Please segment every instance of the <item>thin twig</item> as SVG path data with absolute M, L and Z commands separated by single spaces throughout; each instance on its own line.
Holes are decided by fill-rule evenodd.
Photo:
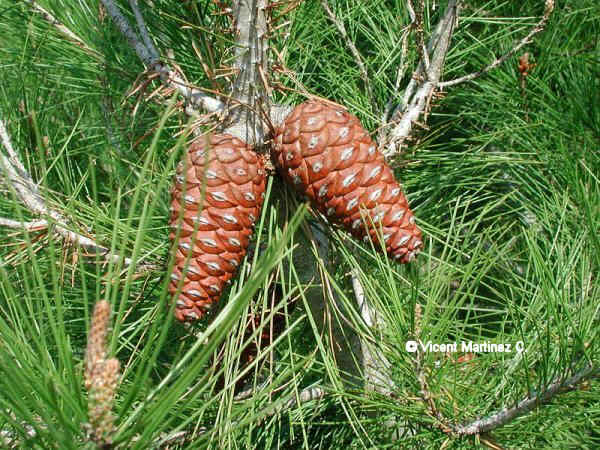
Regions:
M 187 440 L 191 437 L 197 438 L 208 430 L 204 427 L 200 429 L 193 432 L 183 430 L 169 434 L 165 436 L 154 442 L 157 448 L 170 448 L 170 446 L 177 444 L 181 445 L 186 443 Z
M 515 406 L 511 408 L 506 408 L 498 412 L 481 419 L 479 419 L 465 425 L 454 426 L 452 430 L 455 433 L 461 435 L 471 435 L 484 433 L 505 425 L 514 419 L 531 411 L 541 404 L 549 402 L 554 396 L 565 390 L 571 390 L 584 380 L 600 376 L 600 369 L 589 365 L 571 377 L 566 379 L 558 379 L 541 392 L 528 397 L 522 400 Z
M 125 36 L 144 64 L 159 74 L 163 83 L 167 86 L 177 90 L 186 98 L 189 104 L 186 112 L 190 114 L 198 114 L 197 108 L 201 108 L 208 112 L 217 112 L 223 110 L 223 102 L 189 86 L 176 71 L 171 70 L 168 66 L 160 61 L 158 52 L 150 38 L 136 0 L 130 0 L 142 40 L 140 40 L 118 8 L 112 0 L 103 1 L 105 7 L 120 30 Z M 33 10 L 39 14 L 49 23 L 54 26 L 71 41 L 95 57 L 102 57 L 99 53 L 88 46 L 85 42 L 34 0 L 24 0 L 32 6 Z
M 350 38 L 342 21 L 338 19 L 329 6 L 328 0 L 321 0 L 321 4 L 329 19 L 337 28 L 353 56 L 360 73 L 360 76 L 363 81 L 373 112 L 377 113 L 379 108 L 375 100 L 368 73 L 362 57 L 360 53 L 353 42 Z
M 425 62 L 421 60 L 417 66 L 411 77 L 411 79 L 404 92 L 402 101 L 396 108 L 392 114 L 386 118 L 386 122 L 383 123 L 387 125 L 387 119 L 398 117 L 406 110 L 406 107 L 413 96 L 418 86 L 426 78 L 426 71 Z M 445 14 L 439 21 L 431 35 L 426 48 L 428 55 L 436 48 L 443 30 L 444 30 L 447 22 L 447 17 Z M 396 88 L 391 99 L 389 100 L 393 101 L 397 94 L 400 81 L 404 74 L 404 70 L 400 71 L 401 67 L 400 66 L 398 74 L 402 76 L 396 78 Z M 460 2 L 456 2 L 456 7 L 458 7 Z M 448 8 L 453 5 L 449 3 Z M 448 13 L 449 9 L 445 11 Z
M 42 7 L 34 0 L 25 0 L 25 2 L 29 3 L 34 11 L 42 16 L 45 21 L 52 25 L 62 34 L 68 39 L 82 49 L 96 57 L 101 57 L 100 53 L 90 47 L 79 37 L 48 11 Z
M 424 62 L 423 63 L 426 70 L 429 66 L 429 55 L 427 50 L 426 50 L 424 38 L 424 22 L 423 18 L 424 12 L 424 0 L 418 0 L 418 8 L 415 8 L 411 0 L 407 0 L 407 6 L 412 22 L 411 27 L 415 32 L 415 42 L 420 61 Z
M 408 43 L 409 31 L 408 26 L 403 32 L 401 40 L 401 47 L 400 60 L 396 75 L 396 80 L 392 94 L 387 103 L 381 116 L 381 123 L 382 125 L 379 130 L 378 137 L 378 141 L 381 145 L 385 141 L 386 125 L 390 118 L 400 86 L 401 80 L 404 78 L 407 66 Z
M 186 111 L 193 112 L 198 112 L 197 109 L 202 109 L 208 112 L 217 112 L 223 110 L 224 106 L 223 102 L 202 92 L 198 89 L 191 87 L 182 77 L 177 71 L 173 70 L 166 64 L 161 61 L 156 51 L 153 47 L 149 48 L 137 35 L 131 26 L 129 22 L 121 12 L 113 0 L 101 0 L 108 13 L 117 27 L 127 40 L 138 56 L 147 67 L 159 74 L 161 79 L 164 84 L 179 91 L 187 101 L 194 108 L 187 108 Z M 138 21 L 138 25 L 145 27 L 140 13 L 141 21 Z M 146 30 L 141 35 L 147 34 Z M 147 39 L 151 42 L 149 36 Z
M 51 221 L 44 220 L 37 223 L 41 224 L 45 221 L 47 227 L 49 223 L 53 225 L 52 229 L 68 241 L 78 245 L 94 255 L 104 256 L 107 261 L 118 262 L 121 257 L 116 254 L 109 254 L 109 249 L 100 245 L 92 239 L 68 229 L 66 224 L 67 220 L 61 213 L 48 207 L 45 200 L 39 191 L 38 187 L 24 167 L 14 149 L 3 120 L 0 119 L 0 139 L 9 156 L 0 153 L 0 173 L 4 174 L 9 187 L 13 189 L 19 199 L 34 214 L 51 218 Z M 138 267 L 138 271 L 147 271 L 155 268 L 149 264 L 143 264 Z M 126 267 L 134 263 L 130 258 L 124 258 L 123 262 Z
M 288 401 L 277 407 L 271 407 L 264 415 L 261 422 L 270 417 L 278 415 L 291 409 L 314 400 L 319 400 L 325 397 L 327 394 L 326 390 L 317 385 L 306 388 L 299 392 L 297 396 L 295 393 L 290 394 Z M 198 430 L 190 431 L 182 430 L 162 437 L 156 441 L 157 448 L 163 448 L 171 444 L 182 443 L 191 438 L 197 438 L 209 431 L 204 427 Z M 249 396 L 257 391 L 252 390 Z
M 494 69 L 503 63 L 527 44 L 530 43 L 533 37 L 544 29 L 554 8 L 554 0 L 546 0 L 545 5 L 545 9 L 542 17 L 539 21 L 524 38 L 519 41 L 511 50 L 495 60 L 484 68 L 476 72 L 451 80 L 439 83 L 438 87 L 442 89 L 448 87 L 457 85 L 461 83 L 473 80 Z
M 275 413 L 280 413 L 284 410 L 291 409 L 313 400 L 320 400 L 326 396 L 326 390 L 319 386 L 311 386 L 313 387 L 306 388 L 297 394 L 299 395 L 292 394 L 291 397 L 285 405 L 285 409 L 280 409 Z

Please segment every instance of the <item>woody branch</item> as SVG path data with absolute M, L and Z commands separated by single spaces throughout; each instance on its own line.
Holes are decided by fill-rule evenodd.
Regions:
M 116 262 L 120 259 L 119 255 L 110 253 L 109 249 L 99 244 L 94 240 L 70 229 L 67 224 L 68 220 L 58 211 L 48 206 L 47 201 L 41 193 L 39 188 L 25 168 L 13 146 L 4 122 L 0 117 L 0 140 L 6 152 L 0 152 L 0 173 L 4 181 L 22 203 L 34 214 L 43 217 L 43 219 L 31 222 L 24 222 L 6 218 L 0 219 L 0 225 L 16 228 L 21 228 L 29 231 L 51 227 L 58 234 L 68 241 L 81 247 L 94 255 L 103 256 L 107 261 Z M 138 267 L 140 271 L 151 270 L 154 266 L 143 264 Z M 124 264 L 128 266 L 134 263 L 131 258 L 123 258 Z
M 265 129 L 266 119 L 270 117 L 270 102 L 268 84 L 267 50 L 268 46 L 267 29 L 267 0 L 238 0 L 234 5 L 234 22 L 236 35 L 234 68 L 237 73 L 227 105 L 228 116 L 225 122 L 226 131 L 250 144 L 262 143 L 268 131 Z
M 466 424 L 453 426 L 451 432 L 460 435 L 471 435 L 484 433 L 500 427 L 507 424 L 516 418 L 525 414 L 531 411 L 540 405 L 548 402 L 554 398 L 557 394 L 575 389 L 581 383 L 586 380 L 600 376 L 600 369 L 589 365 L 583 368 L 570 377 L 558 378 L 540 392 L 528 396 L 520 401 L 512 408 L 505 408 L 500 411 Z
M 394 386 L 390 374 L 391 364 L 377 345 L 380 340 L 375 335 L 375 339 L 369 340 L 363 339 L 361 342 L 363 362 L 363 367 L 366 389 L 376 391 L 384 395 L 391 395 L 394 390 Z M 352 287 L 361 317 L 366 327 L 372 332 L 376 332 L 382 329 L 385 323 L 384 319 L 379 311 L 369 300 L 365 293 L 358 270 L 352 270 L 351 275 Z
M 159 75 L 163 83 L 167 86 L 175 89 L 180 92 L 188 104 L 187 112 L 197 113 L 201 110 L 211 113 L 221 111 L 224 106 L 223 102 L 191 86 L 184 80 L 184 76 L 162 61 L 158 52 L 151 39 L 136 0 L 130 0 L 130 5 L 134 13 L 138 27 L 139 36 L 113 0 L 101 0 L 108 14 L 145 66 Z
M 388 122 L 384 123 L 384 127 L 390 127 L 384 147 L 384 154 L 388 158 L 401 151 L 413 131 L 413 125 L 418 123 L 420 116 L 428 112 L 431 99 L 435 92 L 441 89 L 457 85 L 477 78 L 498 67 L 532 40 L 533 37 L 545 28 L 554 9 L 554 0 L 545 0 L 545 7 L 544 12 L 538 23 L 534 26 L 526 36 L 519 41 L 506 53 L 478 71 L 449 81 L 440 82 L 443 72 L 445 58 L 448 51 L 461 4 L 461 0 L 450 0 L 444 16 L 437 26 L 431 37 L 426 49 L 419 48 L 419 52 L 423 57 L 406 89 L 402 100 L 393 112 Z
M 427 109 L 431 98 L 437 87 L 442 74 L 446 56 L 449 49 L 451 40 L 458 15 L 460 0 L 450 0 L 445 13 L 438 25 L 432 37 L 428 48 L 424 50 L 424 54 L 428 53 L 429 64 L 422 60 L 413 74 L 411 81 L 407 87 L 402 103 L 396 108 L 391 117 L 390 123 L 394 124 L 387 137 L 387 143 L 383 151 L 385 156 L 389 157 L 400 151 L 404 143 L 410 136 L 413 131 L 413 125 Z
M 496 68 L 505 62 L 509 58 L 519 51 L 523 47 L 527 44 L 531 43 L 533 37 L 544 29 L 554 9 L 554 0 L 546 0 L 544 13 L 539 21 L 530 31 L 527 35 L 523 38 L 507 52 L 480 70 L 476 72 L 451 80 L 439 83 L 438 88 L 442 89 L 448 87 L 457 85 L 469 81 L 473 80 Z
M 225 104 L 220 100 L 209 95 L 185 81 L 185 75 L 173 69 L 161 59 L 147 28 L 137 0 L 128 0 L 135 17 L 138 33 L 134 29 L 113 0 L 101 0 L 107 12 L 119 30 L 126 38 L 129 44 L 147 68 L 158 74 L 164 85 L 177 91 L 184 97 L 187 103 L 186 112 L 190 115 L 196 115 L 203 111 L 209 113 L 214 113 L 222 111 Z M 32 10 L 38 14 L 68 40 L 95 57 L 102 57 L 99 53 L 93 49 L 48 10 L 42 7 L 34 0 L 24 0 L 31 6 Z

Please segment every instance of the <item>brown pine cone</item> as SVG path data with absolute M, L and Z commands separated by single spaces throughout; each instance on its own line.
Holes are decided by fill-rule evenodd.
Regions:
M 174 241 L 179 225 L 181 229 L 169 290 L 172 296 L 176 293 L 179 281 L 182 277 L 187 255 L 192 252 L 180 295 L 176 301 L 175 316 L 179 321 L 193 321 L 202 317 L 219 298 L 227 281 L 232 278 L 245 255 L 254 222 L 259 215 L 263 201 L 266 177 L 263 162 L 244 142 L 230 135 L 222 134 L 200 137 L 191 144 L 186 153 L 187 167 L 185 174 L 183 161 L 179 164 L 172 192 L 171 214 L 170 223 L 171 228 L 170 239 Z M 182 220 L 179 218 L 183 207 Z M 194 236 L 194 226 L 198 228 Z
M 275 132 L 273 158 L 275 164 L 286 180 L 295 186 L 297 190 L 306 195 L 321 212 L 331 221 L 341 225 L 355 236 L 367 241 L 369 237 L 378 244 L 377 231 L 381 229 L 387 253 L 401 263 L 411 262 L 422 247 L 421 230 L 416 226 L 414 216 L 390 167 L 386 164 L 383 156 L 355 116 L 340 108 L 321 102 L 311 100 L 296 107 Z

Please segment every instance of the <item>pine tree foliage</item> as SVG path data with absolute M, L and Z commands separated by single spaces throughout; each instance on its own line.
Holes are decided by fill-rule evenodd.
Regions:
M 410 140 L 390 161 L 423 231 L 423 251 L 409 266 L 400 266 L 377 250 L 375 242 L 358 242 L 340 229 L 327 228 L 332 260 L 325 261 L 305 236 L 324 225 L 278 177 L 270 176 L 248 256 L 214 312 L 189 328 L 175 322 L 167 286 L 174 263 L 168 237 L 169 193 L 174 173 L 194 129 L 208 130 L 219 119 L 186 118 L 184 100 L 145 67 L 97 0 L 0 0 L 0 113 L 18 157 L 38 188 L 42 200 L 65 218 L 67 230 L 91 238 L 116 258 L 64 240 L 56 217 L 41 217 L 23 204 L 0 165 L 0 446 L 28 448 L 455 448 L 597 448 L 600 444 L 599 324 L 600 212 L 600 8 L 595 0 L 558 1 L 545 30 L 503 64 L 471 82 L 449 87 L 431 98 L 431 109 L 413 128 Z M 307 92 L 345 105 L 376 139 L 386 104 L 398 105 L 422 54 L 407 4 L 422 5 L 424 39 L 430 38 L 449 1 L 345 0 L 327 2 L 364 62 L 367 80 L 341 33 L 318 1 L 280 2 L 271 12 L 270 82 L 276 103 L 294 106 L 306 100 Z M 139 1 L 150 36 L 164 61 L 184 73 L 189 83 L 212 92 L 229 92 L 234 81 L 235 49 L 228 1 Z M 441 80 L 449 80 L 477 71 L 512 48 L 537 23 L 544 10 L 544 1 L 463 1 Z M 322 292 L 329 321 L 342 323 L 358 335 L 366 348 L 388 362 L 385 392 L 348 381 L 307 297 Z M 86 354 L 94 305 L 105 300 L 111 308 L 105 351 L 114 404 L 102 413 L 110 418 L 109 435 L 98 435 L 88 405 Z M 467 426 L 521 407 L 524 413 L 472 435 Z M 458 343 L 458 352 L 405 351 L 407 342 Z M 461 349 L 461 342 L 513 344 L 511 353 Z M 356 306 L 359 291 L 382 316 L 371 324 Z M 304 280 L 297 254 L 323 274 L 320 280 Z M 132 24 L 136 21 L 130 2 L 119 0 L 117 5 Z M 523 342 L 525 352 L 514 352 L 516 342 Z M 30 222 L 26 230 L 13 222 Z M 334 295 L 342 307 L 331 307 Z

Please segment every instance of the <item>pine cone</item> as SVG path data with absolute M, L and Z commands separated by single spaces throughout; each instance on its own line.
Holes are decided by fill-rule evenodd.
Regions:
M 355 236 L 367 241 L 369 237 L 378 244 L 377 232 L 381 229 L 387 253 L 401 263 L 411 262 L 422 247 L 421 231 L 415 224 L 415 218 L 390 167 L 386 164 L 383 156 L 355 116 L 342 109 L 317 101 L 308 101 L 296 107 L 275 132 L 273 159 L 275 164 L 286 180 L 295 186 L 297 190 L 306 195 L 321 212 L 331 221 L 341 225 Z
M 259 214 L 263 202 L 266 176 L 262 160 L 243 142 L 229 134 L 202 136 L 192 143 L 186 154 L 187 166 L 185 173 L 183 162 L 179 164 L 172 193 L 170 240 L 174 241 L 177 229 L 181 228 L 169 290 L 172 296 L 176 293 L 178 282 L 182 278 L 187 255 L 192 252 L 180 295 L 176 301 L 175 317 L 180 321 L 193 321 L 202 317 L 219 298 L 227 281 L 233 277 L 246 252 L 253 225 Z M 183 207 L 183 220 L 179 218 Z M 194 226 L 198 228 L 194 236 Z

